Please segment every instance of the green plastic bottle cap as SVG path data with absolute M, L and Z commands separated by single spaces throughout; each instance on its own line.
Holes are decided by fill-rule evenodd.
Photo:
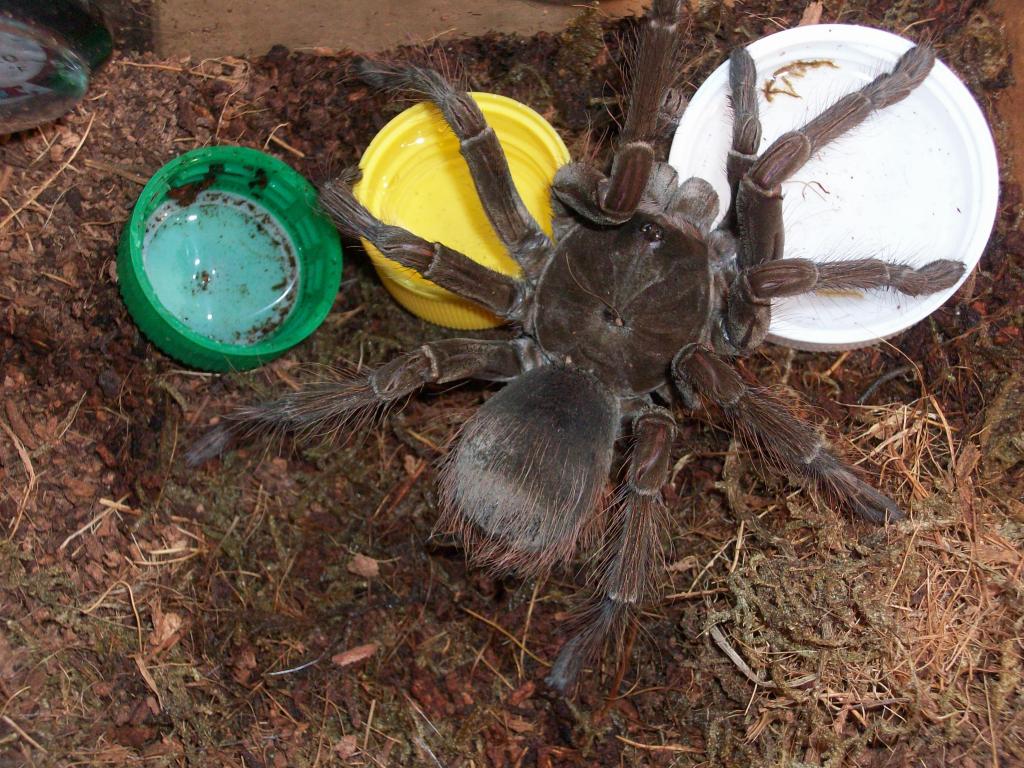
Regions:
M 220 146 L 192 150 L 164 166 L 146 184 L 123 233 L 118 250 L 118 271 L 121 294 L 137 325 L 152 342 L 169 355 L 195 368 L 212 371 L 245 370 L 267 363 L 310 335 L 325 320 L 341 283 L 342 251 L 336 230 L 318 208 L 316 191 L 308 181 L 280 160 L 248 148 Z

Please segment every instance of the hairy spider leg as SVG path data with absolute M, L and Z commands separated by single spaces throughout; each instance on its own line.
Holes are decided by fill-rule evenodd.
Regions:
M 416 92 L 425 96 L 436 105 L 459 141 L 461 153 L 466 163 L 485 213 L 498 237 L 513 258 L 522 268 L 527 280 L 533 280 L 546 262 L 551 250 L 552 244 L 523 202 L 514 184 L 504 152 L 494 131 L 487 123 L 477 104 L 468 93 L 455 89 L 449 81 L 436 71 L 419 67 L 364 61 L 360 66 L 360 74 L 364 80 L 375 87 Z
M 781 185 L 824 145 L 863 122 L 871 113 L 902 100 L 925 80 L 935 61 L 934 52 L 925 46 L 910 49 L 901 57 L 891 72 L 881 75 L 858 91 L 848 94 L 803 127 L 779 137 L 759 158 L 755 155 L 761 136 L 756 97 L 756 67 L 746 49 L 735 49 L 730 59 L 731 102 L 733 106 L 733 143 L 726 163 L 733 196 L 724 227 L 735 235 L 739 273 L 733 277 L 727 291 L 719 347 L 730 353 L 746 353 L 762 344 L 770 327 L 772 299 L 825 290 L 862 290 L 889 289 L 914 296 L 938 292 L 955 285 L 964 273 L 963 263 L 940 259 L 918 268 L 877 259 L 861 259 L 829 263 L 783 258 L 784 238 Z
M 730 102 L 732 109 L 732 142 L 727 158 L 727 177 L 731 194 L 724 226 L 730 229 L 736 229 L 736 203 L 740 182 L 756 161 L 762 137 L 762 127 L 759 119 L 756 64 L 746 48 L 738 47 L 732 51 L 729 64 Z
M 740 180 L 734 202 L 738 227 L 738 261 L 741 268 L 782 258 L 784 244 L 781 183 L 788 179 L 825 145 L 854 128 L 874 112 L 901 101 L 926 79 L 935 61 L 934 51 L 929 46 L 916 46 L 902 55 L 891 72 L 882 74 L 862 88 L 843 97 L 801 128 L 784 134 L 774 141 L 755 161 Z M 733 103 L 746 103 L 749 81 L 744 80 L 733 96 Z M 741 54 L 731 60 L 730 66 L 743 69 L 743 77 L 749 77 L 750 70 Z
M 638 48 L 626 118 L 619 145 L 615 152 L 609 177 L 585 163 L 570 163 L 559 170 L 552 187 L 553 194 L 562 203 L 594 223 L 609 226 L 623 223 L 632 217 L 642 199 L 655 163 L 654 143 L 678 120 L 684 104 L 675 85 L 678 76 L 680 0 L 655 0 L 647 15 L 646 22 Z
M 340 178 L 325 183 L 320 194 L 320 203 L 339 229 L 347 235 L 366 239 L 379 249 L 383 255 L 462 297 L 473 301 L 502 318 L 512 319 L 523 302 L 525 287 L 521 281 L 483 266 L 463 254 L 440 243 L 432 243 L 400 227 L 383 223 L 369 212 L 355 197 L 349 185 Z
M 683 388 L 706 398 L 721 409 L 738 436 L 770 466 L 812 484 L 827 497 L 841 504 L 870 522 L 881 523 L 902 519 L 904 515 L 894 502 L 859 477 L 856 470 L 837 456 L 814 427 L 796 416 L 785 403 L 765 392 L 747 386 L 733 367 L 708 350 L 693 346 L 681 351 L 673 364 L 673 375 Z
M 676 427 L 670 412 L 663 408 L 648 406 L 633 419 L 633 444 L 628 461 L 626 477 L 615 503 L 615 520 L 609 531 L 600 585 L 587 609 L 580 613 L 578 630 L 562 647 L 546 681 L 564 694 L 572 689 L 584 665 L 599 653 L 606 639 L 618 635 L 631 615 L 651 592 L 662 554 L 659 541 L 659 531 L 665 512 L 661 489 L 667 480 L 671 464 L 671 446 Z
M 467 378 L 491 381 L 508 381 L 535 364 L 536 352 L 529 340 L 522 338 L 513 341 L 468 339 L 449 339 L 428 343 L 377 368 L 325 381 L 310 383 L 273 401 L 237 409 L 195 442 L 185 457 L 190 467 L 199 465 L 223 452 L 237 439 L 266 434 L 291 432 L 308 439 L 326 439 L 370 419 L 429 383 L 441 384 Z

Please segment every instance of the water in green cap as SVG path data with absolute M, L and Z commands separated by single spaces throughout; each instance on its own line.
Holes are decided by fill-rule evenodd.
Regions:
M 190 329 L 210 339 L 233 345 L 250 345 L 273 333 L 287 317 L 296 299 L 299 276 L 298 264 L 292 239 L 265 208 L 250 200 L 227 192 L 206 190 L 184 204 L 172 199 L 162 204 L 148 220 L 143 246 L 143 265 L 159 301 Z

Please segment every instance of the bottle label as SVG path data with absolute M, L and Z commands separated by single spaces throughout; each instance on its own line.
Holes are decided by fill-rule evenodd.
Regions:
M 14 34 L 0 29 L 0 101 L 24 97 L 48 91 L 34 80 L 45 79 L 50 57 L 46 50 L 35 40 Z

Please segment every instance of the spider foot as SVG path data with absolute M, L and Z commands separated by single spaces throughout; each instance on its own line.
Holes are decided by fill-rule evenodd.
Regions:
M 229 414 L 197 440 L 185 454 L 186 465 L 196 467 L 218 456 L 239 440 L 262 435 L 292 432 L 304 438 L 328 438 L 344 427 L 370 419 L 388 400 L 373 389 L 369 376 L 359 375 L 331 381 L 315 382 L 275 400 L 257 405 L 240 408 Z
M 625 604 L 607 597 L 580 616 L 581 625 L 578 630 L 562 647 L 545 681 L 552 688 L 564 696 L 571 695 L 584 666 L 600 652 L 606 638 L 612 635 L 625 623 L 624 619 L 627 613 Z
M 830 452 L 824 451 L 813 465 L 813 471 L 818 481 L 819 487 L 827 494 L 846 506 L 858 516 L 870 522 L 881 524 L 896 522 L 905 518 L 905 514 L 894 501 L 857 476 L 853 470 Z
M 904 515 L 894 502 L 859 477 L 856 469 L 837 456 L 815 427 L 796 416 L 782 400 L 767 392 L 749 387 L 732 367 L 714 354 L 698 348 L 687 348 L 680 352 L 673 364 L 674 378 L 721 408 L 741 440 L 755 451 L 766 464 L 805 482 L 809 481 L 825 496 L 845 506 L 859 516 L 872 522 L 883 523 L 902 519 Z

